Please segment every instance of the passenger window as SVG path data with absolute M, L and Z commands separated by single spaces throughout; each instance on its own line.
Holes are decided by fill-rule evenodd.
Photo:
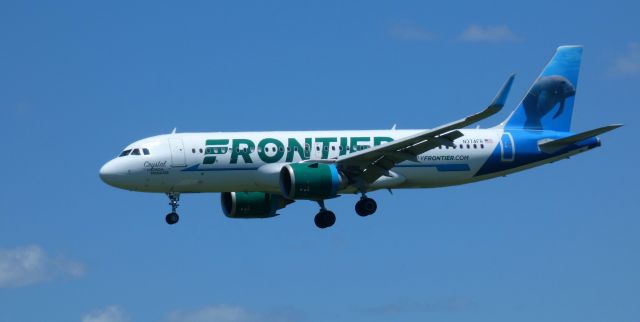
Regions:
M 120 157 L 126 156 L 130 154 L 131 150 L 131 149 L 127 150 L 124 150 L 120 155 Z
M 131 155 L 140 155 L 140 150 L 137 148 L 135 149 L 131 152 Z
M 201 147 L 199 150 L 199 153 L 203 154 L 201 153 L 203 153 L 203 149 Z
M 476 149 L 477 149 L 477 144 L 473 144 L 473 148 Z
M 328 146 L 324 146 L 324 151 L 328 151 Z
M 463 144 L 460 144 L 459 147 L 461 149 L 463 149 Z
M 316 150 L 319 151 L 320 151 L 320 147 L 318 146 L 316 146 Z
M 470 144 L 468 144 L 466 145 L 467 149 L 470 149 Z
M 332 146 L 332 150 L 335 151 L 335 146 Z
M 150 155 L 150 153 L 148 149 L 147 148 L 143 148 L 142 150 L 144 155 Z
M 192 153 L 196 153 L 196 149 L 194 147 L 192 150 Z
M 481 149 L 484 149 L 484 144 L 480 144 Z
M 292 150 L 290 149 L 292 148 L 288 147 L 286 148 L 287 152 L 290 152 Z

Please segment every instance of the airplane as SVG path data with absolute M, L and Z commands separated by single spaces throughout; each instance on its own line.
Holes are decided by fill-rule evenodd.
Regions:
M 368 196 L 369 192 L 384 189 L 429 188 L 465 184 L 507 175 L 573 156 L 600 146 L 602 141 L 596 136 L 623 126 L 614 124 L 579 133 L 571 132 L 570 127 L 583 46 L 560 46 L 522 100 L 506 120 L 493 127 L 485 129 L 471 129 L 465 128 L 500 111 L 504 106 L 515 75 L 509 77 L 490 104 L 482 111 L 462 119 L 427 130 L 381 130 L 175 133 L 154 136 L 131 143 L 116 157 L 102 166 L 98 174 L 104 182 L 115 187 L 132 191 L 166 193 L 172 211 L 164 218 L 169 225 L 179 221 L 177 211 L 180 195 L 186 193 L 220 192 L 223 213 L 230 218 L 269 218 L 293 202 L 303 200 L 317 202 L 320 209 L 314 218 L 315 225 L 322 229 L 330 227 L 336 222 L 336 215 L 325 207 L 325 201 L 346 194 L 361 195 L 355 206 L 355 213 L 364 217 L 374 214 L 377 209 L 376 201 Z

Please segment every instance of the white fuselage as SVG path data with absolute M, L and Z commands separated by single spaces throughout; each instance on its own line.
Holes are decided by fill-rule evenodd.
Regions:
M 253 191 L 279 193 L 279 172 L 284 164 L 300 162 L 304 160 L 322 160 L 328 162 L 341 156 L 416 133 L 420 130 L 374 130 L 368 131 L 232 132 L 220 133 L 182 133 L 155 136 L 134 142 L 124 149 L 130 151 L 128 155 L 115 158 L 106 164 L 101 170 L 102 179 L 115 186 L 130 190 L 152 192 L 204 192 Z M 369 190 L 388 188 L 422 188 L 462 184 L 505 174 L 498 172 L 478 177 L 476 174 L 498 147 L 503 162 L 513 162 L 516 146 L 512 137 L 499 128 L 489 129 L 463 129 L 464 136 L 454 141 L 455 147 L 442 146 L 419 155 L 416 161 L 405 161 L 390 170 L 391 176 L 383 176 L 369 186 Z M 135 148 L 141 151 L 134 155 Z M 142 153 L 144 148 L 149 154 Z

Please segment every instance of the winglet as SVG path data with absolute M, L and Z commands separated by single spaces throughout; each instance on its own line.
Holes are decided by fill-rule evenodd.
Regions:
M 505 103 L 511 87 L 515 77 L 515 74 L 511 74 L 505 82 L 496 96 L 489 106 L 488 106 L 482 111 L 466 118 L 464 126 L 466 126 L 479 121 L 480 120 L 487 118 L 499 112 L 503 107 Z
M 498 93 L 489 107 L 489 108 L 496 109 L 501 109 L 505 104 L 511 87 L 515 77 L 515 74 L 511 74 L 502 87 Z

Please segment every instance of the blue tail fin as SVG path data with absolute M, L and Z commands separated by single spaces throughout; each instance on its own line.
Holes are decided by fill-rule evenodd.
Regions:
M 516 129 L 541 130 L 550 130 L 568 132 L 570 128 L 582 52 L 582 46 L 561 46 L 536 80 L 524 98 L 510 116 L 505 123 L 505 128 Z

